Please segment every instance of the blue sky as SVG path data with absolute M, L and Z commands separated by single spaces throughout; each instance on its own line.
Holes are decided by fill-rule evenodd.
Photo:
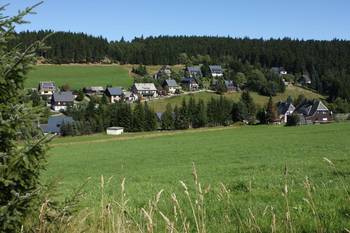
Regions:
M 136 36 L 177 35 L 218 35 L 223 36 L 261 38 L 272 38 L 287 37 L 303 39 L 324 39 L 329 40 L 335 38 L 350 39 L 350 0 L 218 0 L 212 1 L 196 0 L 76 0 L 46 0 L 44 4 L 37 8 L 37 15 L 28 17 L 32 24 L 21 26 L 17 30 L 27 30 L 52 29 L 56 31 L 66 31 L 83 32 L 94 35 L 101 35 L 111 40 L 119 39 L 123 36 L 127 39 L 131 39 Z M 39 1 L 30 0 L 0 0 L 0 5 L 11 3 L 6 14 L 13 14 L 20 10 Z

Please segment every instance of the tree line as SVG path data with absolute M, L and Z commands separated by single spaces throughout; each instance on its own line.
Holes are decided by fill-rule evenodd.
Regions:
M 183 130 L 191 128 L 211 127 L 220 126 L 227 126 L 237 122 L 244 122 L 248 124 L 266 124 L 278 121 L 278 117 L 276 107 L 270 98 L 269 102 L 262 108 L 258 107 L 254 102 L 248 91 L 243 91 L 239 102 L 234 102 L 222 96 L 218 98 L 212 97 L 207 103 L 202 100 L 195 100 L 192 96 L 187 102 L 184 98 L 180 105 L 175 105 L 167 104 L 165 111 L 161 113 L 155 113 L 153 109 L 145 102 L 143 103 L 139 102 L 132 104 L 120 102 L 121 103 L 108 104 L 104 98 L 94 99 L 88 103 L 83 103 L 68 108 L 65 114 L 72 117 L 76 121 L 61 126 L 61 132 L 63 136 L 76 136 L 103 132 L 109 127 L 116 126 L 123 127 L 125 132 L 137 132 L 161 130 Z
M 118 41 L 108 41 L 104 38 L 90 36 L 82 33 L 58 32 L 48 38 L 46 42 L 50 49 L 42 49 L 37 53 L 49 63 L 67 63 L 106 62 L 117 62 L 122 64 L 165 65 L 184 64 L 189 65 L 209 62 L 213 64 L 222 64 L 233 74 L 244 71 L 244 67 L 250 65 L 259 68 L 268 69 L 272 67 L 284 67 L 288 72 L 299 76 L 305 74 L 309 75 L 312 81 L 311 88 L 328 95 L 330 100 L 334 101 L 337 97 L 350 100 L 350 41 L 340 40 L 325 41 L 311 40 L 294 40 L 289 38 L 264 40 L 259 39 L 221 37 L 195 36 L 163 36 L 143 38 L 136 38 L 131 41 L 126 41 L 122 38 Z M 31 32 L 27 31 L 19 33 L 13 45 L 20 43 L 25 47 L 53 32 L 51 31 L 43 31 Z

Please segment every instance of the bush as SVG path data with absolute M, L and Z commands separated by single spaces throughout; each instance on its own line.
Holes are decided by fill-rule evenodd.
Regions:
M 287 116 L 287 119 L 286 126 L 294 126 L 298 125 L 300 121 L 300 117 L 298 115 L 294 114 Z

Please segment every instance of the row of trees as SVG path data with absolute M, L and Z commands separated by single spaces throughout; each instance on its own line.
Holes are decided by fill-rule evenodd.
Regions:
M 109 126 L 117 126 L 124 127 L 126 132 L 130 132 L 153 131 L 157 129 L 157 120 L 155 112 L 148 106 L 147 101 L 143 104 L 138 102 L 135 106 L 125 103 L 117 103 L 109 105 L 103 98 L 100 99 L 92 99 L 88 104 L 84 103 L 79 104 L 73 107 L 68 108 L 66 112 L 67 115 L 72 116 L 75 121 L 74 123 L 61 125 L 61 132 L 63 136 L 73 136 L 104 132 Z
M 72 136 L 104 132 L 108 127 L 115 126 L 124 127 L 125 132 L 130 132 L 153 131 L 158 129 L 167 130 L 182 130 L 190 128 L 195 128 L 221 126 L 227 126 L 235 122 L 244 122 L 250 124 L 254 124 L 258 122 L 262 124 L 266 124 L 274 122 L 278 119 L 276 107 L 271 98 L 265 107 L 258 109 L 248 91 L 243 91 L 239 102 L 233 102 L 222 96 L 218 98 L 212 98 L 206 103 L 202 100 L 197 101 L 192 97 L 187 101 L 183 100 L 181 104 L 173 107 L 168 103 L 165 112 L 157 116 L 153 109 L 148 106 L 147 102 L 143 103 L 138 102 L 134 106 L 127 103 L 117 103 L 109 105 L 101 99 L 94 99 L 87 104 L 82 103 L 68 109 L 66 114 L 73 117 L 75 123 L 66 124 L 62 125 L 61 130 L 63 136 Z

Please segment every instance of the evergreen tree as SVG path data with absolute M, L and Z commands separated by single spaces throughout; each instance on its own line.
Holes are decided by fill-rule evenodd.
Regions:
M 189 122 L 187 114 L 187 109 L 186 105 L 182 105 L 179 109 L 176 105 L 174 109 L 175 119 L 174 126 L 175 124 L 175 129 L 180 130 L 188 129 L 189 127 Z
M 29 8 L 24 11 L 20 12 L 14 17 L 5 17 L 3 14 L 5 7 L 0 7 L 0 101 L 0 172 L 1 176 L 0 181 L 0 226 L 2 232 L 21 232 L 21 227 L 25 218 L 32 214 L 37 209 L 35 205 L 40 185 L 39 179 L 41 171 L 44 167 L 45 159 L 45 138 L 39 132 L 33 121 L 37 121 L 40 117 L 37 113 L 43 110 L 39 107 L 33 108 L 30 104 L 23 102 L 23 89 L 25 77 L 31 67 L 36 61 L 35 52 L 44 45 L 40 42 L 36 42 L 25 50 L 21 49 L 21 45 L 10 48 L 10 44 L 14 43 L 15 26 L 24 23 L 23 17 L 31 12 L 34 8 Z M 18 132 L 22 132 L 21 136 L 22 142 L 18 141 Z M 31 132 L 38 132 L 33 139 Z
M 147 131 L 153 131 L 157 129 L 157 120 L 155 112 L 148 106 L 147 102 L 146 101 L 144 105 L 145 123 L 144 130 Z
M 132 128 L 134 132 L 139 132 L 144 131 L 145 127 L 145 117 L 144 108 L 141 102 L 138 102 L 134 108 L 132 116 L 133 121 L 132 122 Z
M 192 127 L 195 128 L 205 127 L 207 123 L 207 113 L 205 105 L 203 100 L 200 100 L 196 106 L 195 112 L 194 115 L 192 122 Z
M 170 104 L 168 103 L 166 107 L 166 109 L 161 118 L 161 126 L 162 130 L 173 130 L 174 128 L 174 120 L 172 108 Z
M 268 123 L 273 123 L 277 121 L 278 120 L 276 107 L 274 103 L 273 102 L 272 97 L 270 97 L 267 105 L 266 114 L 266 119 Z
M 241 110 L 241 115 L 245 121 L 246 120 L 248 123 L 252 124 L 255 123 L 256 107 L 256 106 L 253 100 L 248 91 L 244 91 L 241 96 L 240 103 L 241 101 L 241 107 L 240 112 Z

